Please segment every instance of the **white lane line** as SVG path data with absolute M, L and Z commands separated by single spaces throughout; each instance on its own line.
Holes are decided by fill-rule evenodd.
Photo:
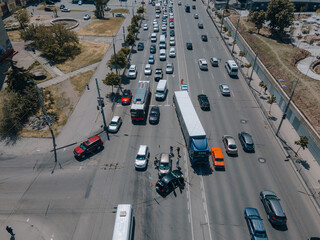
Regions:
M 204 177 L 200 176 L 201 182 L 202 187 L 203 187 L 204 203 L 205 218 L 208 225 L 209 235 L 209 239 L 212 240 L 211 230 L 210 225 L 209 215 L 207 210 L 208 208 L 205 191 L 204 186 L 203 178 Z
M 189 213 L 189 220 L 191 227 L 191 239 L 194 240 L 194 233 L 193 226 L 192 215 L 191 200 L 190 187 L 191 186 L 187 185 L 187 202 Z M 184 164 L 185 168 L 187 184 L 190 182 L 188 169 L 187 160 L 188 158 L 186 156 L 186 149 L 184 148 L 183 150 L 185 165 Z

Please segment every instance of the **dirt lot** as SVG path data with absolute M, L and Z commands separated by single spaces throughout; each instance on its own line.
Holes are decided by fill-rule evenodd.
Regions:
M 308 77 L 300 72 L 296 67 L 296 63 L 311 54 L 290 44 L 284 43 L 278 39 L 273 39 L 268 29 L 266 28 L 261 29 L 259 35 L 253 24 L 243 17 L 240 21 L 239 31 L 253 50 L 257 53 L 260 59 L 276 80 L 282 79 L 292 81 L 296 80 L 298 77 L 300 80 L 294 93 L 293 101 L 300 110 L 310 122 L 319 134 L 320 134 L 320 87 L 320 81 Z M 235 26 L 237 23 L 238 17 L 232 17 L 231 20 Z M 283 88 L 289 96 L 290 93 L 290 88 Z
M 106 36 L 110 36 L 114 35 L 118 32 L 119 28 L 124 20 L 124 18 L 120 17 L 112 17 L 107 19 L 101 20 L 97 20 L 90 22 L 88 26 L 82 28 L 76 32 L 78 35 L 85 36 L 101 36 L 99 37 Z

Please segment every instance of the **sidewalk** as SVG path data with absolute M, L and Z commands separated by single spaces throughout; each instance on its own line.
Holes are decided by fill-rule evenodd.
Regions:
M 293 143 L 297 140 L 299 140 L 300 137 L 295 130 L 289 121 L 285 119 L 282 124 L 279 134 L 279 138 L 275 137 L 281 146 L 291 164 L 296 171 L 297 175 L 309 196 L 313 196 L 313 203 L 319 214 L 320 214 L 320 166 L 308 149 L 300 149 L 297 157 L 295 156 L 299 146 Z M 264 92 L 259 85 L 261 80 L 254 70 L 252 77 L 252 80 L 248 86 L 251 90 L 254 96 L 275 134 L 282 118 L 283 113 L 279 106 L 275 103 L 271 106 L 271 113 L 269 113 L 270 105 L 267 101 L 270 94 L 268 91 Z M 240 50 L 236 43 L 234 49 L 234 57 L 242 58 L 242 64 L 250 63 L 244 58 L 239 57 Z M 232 44 L 228 44 L 234 41 L 231 36 L 227 42 L 226 46 L 231 52 L 232 48 Z M 214 23 L 218 30 L 220 26 L 219 21 L 212 13 L 212 18 L 215 22 Z M 249 68 L 247 72 L 251 74 L 252 68 Z M 248 84 L 248 76 L 244 76 Z

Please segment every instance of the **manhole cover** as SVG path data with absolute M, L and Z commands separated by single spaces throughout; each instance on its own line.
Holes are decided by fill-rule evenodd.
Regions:
M 266 161 L 266 159 L 264 158 L 258 158 L 258 161 L 261 163 L 265 163 Z
M 245 124 L 247 123 L 247 120 L 242 119 L 241 118 L 240 123 Z

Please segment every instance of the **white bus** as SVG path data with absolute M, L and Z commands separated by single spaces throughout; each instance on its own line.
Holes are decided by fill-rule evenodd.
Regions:
M 115 223 L 112 240 L 132 240 L 133 228 L 133 214 L 132 205 L 130 204 L 119 204 L 117 208 Z
M 166 39 L 165 35 L 160 35 L 159 48 L 162 49 L 166 49 Z
M 147 111 L 149 106 L 150 98 L 150 86 L 149 81 L 144 81 L 142 80 L 138 82 L 138 86 L 135 92 L 135 94 L 133 98 L 133 103 L 132 103 L 130 112 L 132 121 L 144 121 L 147 117 Z

